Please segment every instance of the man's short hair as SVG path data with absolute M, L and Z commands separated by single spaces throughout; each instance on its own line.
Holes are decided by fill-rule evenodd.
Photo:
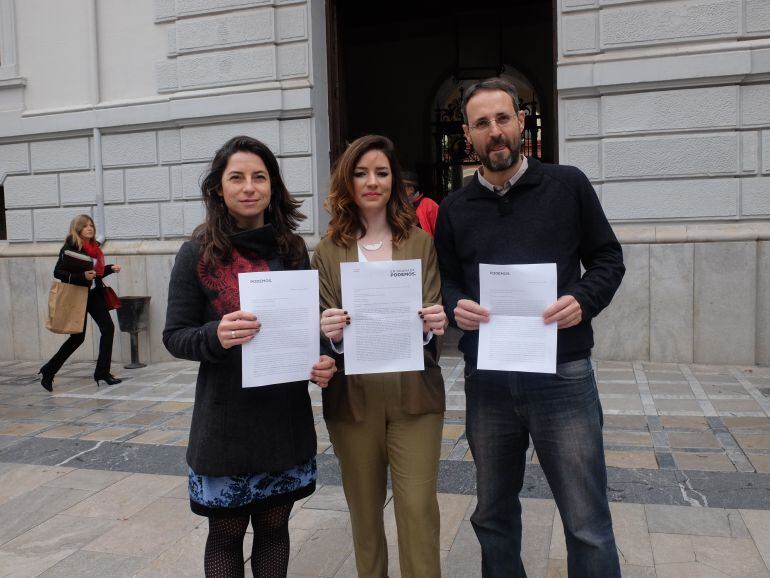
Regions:
M 402 180 L 412 182 L 416 184 L 419 184 L 419 179 L 417 173 L 412 171 L 402 171 Z
M 468 124 L 467 109 L 467 103 L 477 92 L 484 91 L 500 90 L 508 94 L 512 100 L 515 113 L 519 113 L 519 102 L 517 90 L 514 85 L 500 78 L 492 77 L 475 83 L 471 85 L 464 91 L 462 100 L 461 109 L 464 123 Z

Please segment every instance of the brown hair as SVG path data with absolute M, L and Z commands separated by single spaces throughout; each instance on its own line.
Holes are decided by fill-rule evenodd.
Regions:
M 369 135 L 358 138 L 351 143 L 336 162 L 331 176 L 329 193 L 323 207 L 330 213 L 331 217 L 327 232 L 333 243 L 341 247 L 348 246 L 356 242 L 358 234 L 365 235 L 366 229 L 354 200 L 353 175 L 357 164 L 363 155 L 372 150 L 381 151 L 388 159 L 390 165 L 392 178 L 392 191 L 386 207 L 386 217 L 392 232 L 392 241 L 395 246 L 408 237 L 411 229 L 417 222 L 415 212 L 408 200 L 404 187 L 400 166 L 396 158 L 392 141 L 386 137 L 378 135 Z
M 72 219 L 66 241 L 75 246 L 80 250 L 83 248 L 83 242 L 80 234 L 85 226 L 89 223 L 94 227 L 94 242 L 96 235 L 96 229 L 95 224 L 91 216 L 86 214 L 81 214 L 76 216 Z
M 496 77 L 492 77 L 477 82 L 469 86 L 463 93 L 462 97 L 461 110 L 464 123 L 468 124 L 467 109 L 468 101 L 477 93 L 481 91 L 501 91 L 507 93 L 510 97 L 513 103 L 514 112 L 519 113 L 519 99 L 517 91 L 514 85 L 505 80 Z
M 274 155 L 264 143 L 248 136 L 236 136 L 227 141 L 215 154 L 208 172 L 201 183 L 202 196 L 206 211 L 205 221 L 195 229 L 192 236 L 201 243 L 204 263 L 212 266 L 218 261 L 228 261 L 232 250 L 232 243 L 228 236 L 238 231 L 235 220 L 230 214 L 221 195 L 222 187 L 222 177 L 231 156 L 238 152 L 246 152 L 254 154 L 261 158 L 267 169 L 270 180 L 271 194 L 270 202 L 264 214 L 265 224 L 272 224 L 276 231 L 280 254 L 286 264 L 293 267 L 301 266 L 306 254 L 306 247 L 303 239 L 294 232 L 299 224 L 306 217 L 298 210 L 301 203 L 290 195 L 281 177 L 278 163 Z

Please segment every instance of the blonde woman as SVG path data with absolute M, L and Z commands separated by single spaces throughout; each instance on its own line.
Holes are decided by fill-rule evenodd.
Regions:
M 323 392 L 323 411 L 334 450 L 340 464 L 343 486 L 350 512 L 358 576 L 362 578 L 385 578 L 388 557 L 383 518 L 388 466 L 391 472 L 401 572 L 405 578 L 439 578 L 439 513 L 436 490 L 445 403 L 444 385 L 438 361 L 438 336 L 443 334 L 447 318 L 441 305 L 439 271 L 431 237 L 416 226 L 416 216 L 408 201 L 391 140 L 374 134 L 355 140 L 344 152 L 333 171 L 327 205 L 331 218 L 328 233 L 315 250 L 312 266 L 319 271 L 322 315 L 321 328 L 329 346 L 338 353 L 338 366 L 343 366 Z M 413 314 L 423 320 L 425 370 L 421 371 L 345 376 L 343 327 L 357 322 L 341 308 L 340 262 L 421 259 L 423 275 L 423 307 Z
M 71 222 L 69 232 L 61 249 L 57 263 L 54 269 L 54 277 L 65 283 L 89 287 L 87 310 L 99 327 L 100 335 L 99 351 L 94 376 L 97 386 L 102 380 L 109 385 L 120 383 L 122 380 L 113 376 L 110 372 L 114 327 L 104 296 L 103 278 L 113 273 L 118 273 L 121 269 L 119 265 L 105 264 L 105 260 L 99 244 L 96 240 L 96 230 L 94 222 L 90 216 L 83 214 L 75 217 Z M 70 356 L 85 341 L 86 318 L 84 318 L 83 332 L 70 335 L 54 356 L 40 369 L 41 385 L 51 393 L 55 375 Z M 94 263 L 94 268 L 84 272 L 70 272 L 63 267 L 65 251 L 73 251 L 90 257 Z

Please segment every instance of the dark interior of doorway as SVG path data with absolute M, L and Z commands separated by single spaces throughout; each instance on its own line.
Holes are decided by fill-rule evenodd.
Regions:
M 557 161 L 555 70 L 554 0 L 477 0 L 466 2 L 395 0 L 378 4 L 362 4 L 353 0 L 327 0 L 327 18 L 330 100 L 331 157 L 333 161 L 349 142 L 364 134 L 384 134 L 394 140 L 404 169 L 418 171 L 423 190 L 438 201 L 445 196 L 447 185 L 441 178 L 441 162 L 464 162 L 457 158 L 443 158 L 438 146 L 437 96 L 448 80 L 464 80 L 498 76 L 503 69 L 513 69 L 528 81 L 534 94 L 520 94 L 521 101 L 537 99 L 540 129 L 537 155 L 548 163 Z

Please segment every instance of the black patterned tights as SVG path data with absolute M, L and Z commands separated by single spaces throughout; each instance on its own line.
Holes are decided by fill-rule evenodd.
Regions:
M 286 576 L 290 550 L 288 522 L 292 504 L 277 507 L 251 515 L 251 521 L 254 534 L 251 559 L 251 565 L 254 578 L 281 578 Z M 238 518 L 209 519 L 209 532 L 205 548 L 204 565 L 206 577 L 228 578 L 244 576 L 243 541 L 249 522 L 249 516 Z

